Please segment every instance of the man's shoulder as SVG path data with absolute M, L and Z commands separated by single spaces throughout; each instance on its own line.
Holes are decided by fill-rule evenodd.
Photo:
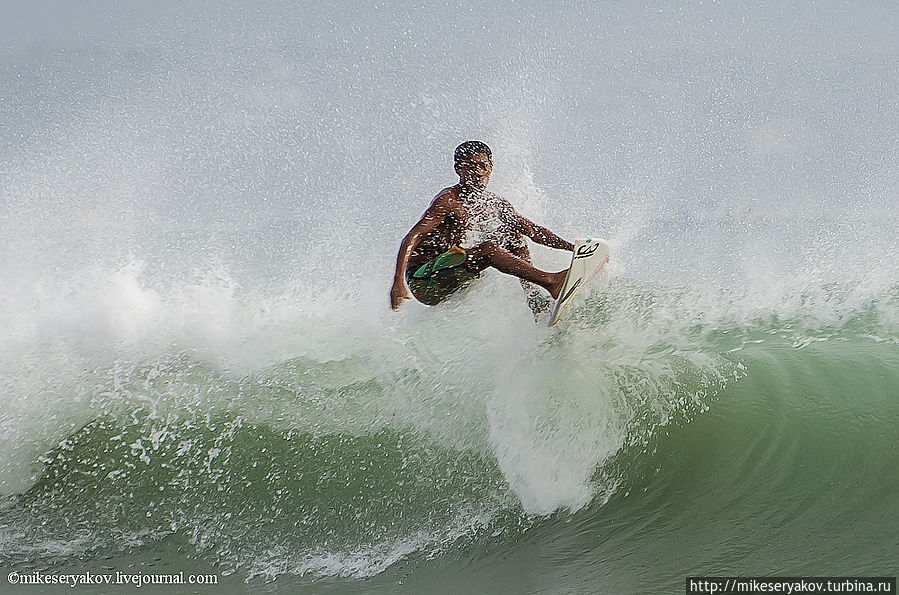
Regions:
M 431 208 L 452 208 L 459 202 L 459 192 L 458 187 L 454 186 L 445 188 L 436 195 L 431 204 Z
M 435 196 L 435 200 L 438 199 L 459 199 L 459 186 L 451 186 L 443 189 Z
M 486 193 L 490 198 L 490 199 L 505 206 L 512 208 L 512 203 L 507 199 L 501 196 L 491 192 Z
M 499 212 L 512 215 L 517 214 L 517 211 L 509 200 L 494 193 L 488 192 L 486 194 L 489 200 Z

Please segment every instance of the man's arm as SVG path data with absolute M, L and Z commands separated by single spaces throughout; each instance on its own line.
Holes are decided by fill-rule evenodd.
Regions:
M 537 243 L 548 247 L 573 251 L 574 245 L 558 236 L 549 230 L 532 222 L 526 218 L 517 213 L 518 219 L 518 223 L 521 228 L 522 233 Z
M 452 195 L 448 188 L 437 195 L 421 218 L 406 235 L 402 241 L 398 252 L 394 279 L 390 294 L 391 308 L 397 310 L 403 302 L 410 297 L 405 284 L 405 279 L 409 260 L 414 250 L 425 236 L 439 226 L 450 211 Z

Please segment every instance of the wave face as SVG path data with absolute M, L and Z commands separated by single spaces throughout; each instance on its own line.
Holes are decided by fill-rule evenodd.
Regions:
M 252 9 L 236 4 L 136 7 L 41 5 L 19 8 L 3 31 L 0 116 L 10 142 L 0 145 L 0 314 L 0 561 L 16 570 L 159 567 L 220 572 L 226 590 L 241 592 L 249 582 L 274 581 L 270 588 L 369 591 L 580 592 L 671 592 L 689 575 L 886 575 L 895 562 L 899 503 L 899 259 L 899 147 L 897 9 L 889 5 L 788 8 L 777 3 L 671 8 L 603 3 L 553 10 L 502 2 L 490 7 L 361 6 L 354 12 L 302 5 Z M 437 309 L 410 303 L 394 314 L 386 303 L 398 242 L 439 188 L 452 184 L 451 148 L 470 137 L 488 141 L 497 160 L 491 189 L 564 237 L 608 236 L 614 260 L 558 329 L 535 327 L 516 281 L 493 272 Z M 538 266 L 564 267 L 566 255 L 534 247 Z

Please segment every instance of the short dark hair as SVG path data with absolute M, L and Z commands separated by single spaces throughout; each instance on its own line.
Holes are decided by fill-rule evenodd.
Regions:
M 492 164 L 492 154 L 490 149 L 484 142 L 473 140 L 472 140 L 461 143 L 454 151 L 454 164 L 458 165 L 459 163 L 469 159 L 477 154 L 485 154 Z

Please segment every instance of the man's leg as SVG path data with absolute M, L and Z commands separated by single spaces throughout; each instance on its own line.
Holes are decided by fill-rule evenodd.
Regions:
M 472 264 L 479 269 L 491 266 L 505 273 L 513 275 L 521 279 L 535 283 L 550 292 L 553 298 L 558 298 L 568 270 L 553 273 L 545 272 L 535 268 L 531 263 L 508 251 L 501 248 L 494 242 L 486 242 L 479 245 L 465 250 Z

